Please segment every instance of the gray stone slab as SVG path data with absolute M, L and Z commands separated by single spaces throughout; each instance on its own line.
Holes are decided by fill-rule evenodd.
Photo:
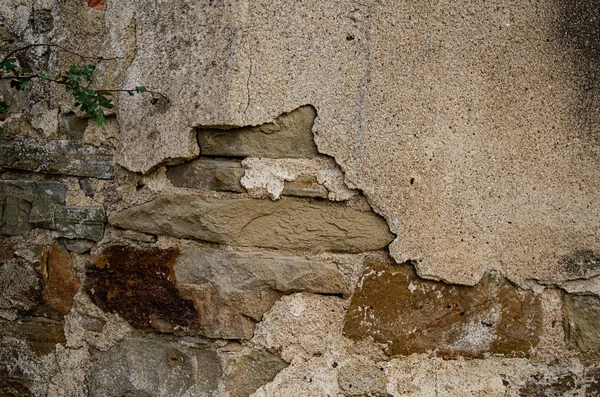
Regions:
M 53 229 L 57 230 L 62 237 L 87 239 L 95 241 L 99 241 L 103 238 L 104 226 L 106 219 L 106 214 L 103 207 L 87 207 L 65 206 L 56 207 L 55 214 L 55 223 Z
M 97 241 L 102 239 L 106 218 L 106 214 L 103 207 L 87 207 L 65 206 L 66 188 L 63 184 L 57 182 L 13 181 L 0 181 L 0 234 L 15 235 L 26 235 L 34 228 L 41 228 L 53 230 L 57 230 L 62 237 L 87 239 Z
M 201 396 L 216 395 L 222 372 L 218 356 L 215 350 L 208 348 L 192 348 L 186 347 L 167 337 L 137 337 L 128 338 L 106 352 L 98 352 L 92 356 L 92 363 L 88 371 L 88 388 L 91 396 L 113 397 L 130 396 Z
M 178 187 L 195 188 L 219 191 L 244 192 L 247 190 L 241 185 L 240 180 L 245 172 L 240 160 L 228 160 L 204 158 L 200 158 L 181 165 L 170 167 L 167 172 L 167 176 L 173 185 Z
M 113 151 L 103 147 L 97 147 L 67 140 L 51 140 L 17 139 L 15 140 L 0 140 L 0 151 L 2 155 L 0 159 L 0 167 L 52 174 L 57 174 L 108 179 L 113 179 L 114 165 Z
M 319 154 L 313 137 L 312 128 L 317 111 L 311 106 L 303 106 L 291 112 L 277 117 L 273 122 L 254 127 L 245 127 L 225 130 L 221 129 L 199 129 L 197 135 L 201 155 L 212 156 L 243 157 L 292 158 L 312 158 Z
M 358 252 L 383 249 L 394 239 L 384 219 L 372 212 L 364 212 L 345 207 L 330 205 L 323 203 L 311 203 L 283 200 L 276 201 L 245 199 L 212 199 L 181 195 L 165 195 L 145 204 L 110 214 L 109 221 L 113 226 L 151 234 L 166 235 L 182 238 L 191 238 L 236 246 L 253 246 L 280 249 L 313 251 Z
M 0 181 L 0 234 L 17 235 L 23 235 L 29 233 L 30 230 L 37 225 L 52 224 L 55 208 L 59 205 L 64 205 L 66 194 L 66 188 L 63 184 L 56 182 L 10 181 Z

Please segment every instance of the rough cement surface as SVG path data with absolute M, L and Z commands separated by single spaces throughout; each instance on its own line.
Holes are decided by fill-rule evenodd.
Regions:
M 333 159 L 322 156 L 312 159 L 273 159 L 249 157 L 243 160 L 242 164 L 245 170 L 241 183 L 253 197 L 268 197 L 274 200 L 279 198 L 281 194 L 286 194 L 286 181 L 294 181 L 304 175 L 314 176 L 317 183 L 324 186 L 328 190 L 327 198 L 334 201 L 340 201 L 347 200 L 358 194 L 357 190 L 348 189 L 344 182 L 344 174 Z

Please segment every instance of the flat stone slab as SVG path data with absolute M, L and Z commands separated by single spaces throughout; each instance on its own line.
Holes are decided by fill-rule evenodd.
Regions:
M 303 257 L 261 252 L 229 252 L 220 250 L 203 248 L 184 250 L 177 259 L 174 268 L 178 288 L 191 296 L 198 311 L 198 327 L 203 335 L 216 338 L 235 339 L 250 339 L 253 335 L 255 323 L 261 320 L 263 316 L 282 295 L 300 291 L 329 294 L 342 294 L 348 292 L 343 273 L 334 264 L 310 260 Z
M 410 265 L 394 266 L 373 261 L 366 261 L 366 265 L 346 318 L 344 335 L 352 339 L 371 337 L 376 341 L 388 345 L 387 352 L 391 355 L 405 355 L 435 351 L 438 356 L 452 358 L 457 356 L 482 357 L 485 353 L 502 354 L 511 357 L 526 356 L 537 346 L 542 325 L 542 311 L 540 299 L 529 292 L 519 290 L 507 281 L 489 276 L 473 287 L 453 285 L 421 279 Z
M 345 207 L 316 203 L 299 202 L 291 200 L 281 200 L 277 201 L 246 199 L 214 199 L 180 195 L 165 195 L 145 204 L 110 214 L 109 221 L 113 226 L 145 233 L 195 239 L 236 246 L 251 246 L 280 249 L 320 252 L 328 251 L 337 252 L 360 252 L 383 249 L 394 239 L 384 219 L 371 212 L 364 212 Z
M 240 160 L 226 160 L 220 159 L 200 158 L 178 166 L 170 167 L 167 172 L 167 176 L 173 185 L 179 187 L 192 188 L 196 188 L 219 191 L 244 192 L 247 190 L 241 185 L 240 180 L 243 176 L 245 172 Z
M 222 370 L 219 358 L 214 348 L 209 347 L 187 347 L 167 336 L 136 336 L 127 338 L 106 352 L 97 351 L 92 356 L 87 375 L 89 382 L 89 395 L 93 397 L 118 396 L 208 396 L 217 395 L 217 391 L 222 374 Z
M 114 159 L 112 150 L 102 147 L 97 147 L 67 140 L 52 140 L 19 139 L 15 140 L 0 140 L 0 167 L 51 174 L 56 174 L 105 179 L 112 179 L 114 172 Z
M 56 182 L 42 182 L 6 180 L 0 182 L 0 234 L 15 235 L 25 235 L 35 228 L 41 228 L 59 231 L 59 236 L 73 239 L 77 238 L 98 241 L 102 239 L 106 220 L 106 214 L 103 207 L 82 207 L 65 205 L 66 188 L 63 184 Z
M 287 158 L 312 158 L 319 154 L 313 137 L 312 128 L 317 111 L 311 106 L 303 106 L 289 113 L 284 114 L 276 118 L 273 122 L 254 127 L 245 127 L 233 129 L 198 129 L 197 136 L 201 156 L 248 157 Z

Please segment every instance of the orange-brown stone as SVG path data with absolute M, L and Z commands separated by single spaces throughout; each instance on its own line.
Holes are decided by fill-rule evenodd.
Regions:
M 72 263 L 69 253 L 64 247 L 54 246 L 45 246 L 40 263 L 40 272 L 42 280 L 42 300 L 45 306 L 63 315 L 68 313 L 71 307 L 73 297 L 79 291 L 80 283 Z
M 396 266 L 367 260 L 363 276 L 355 293 L 345 322 L 344 335 L 353 339 L 371 337 L 376 341 L 388 345 L 387 352 L 391 355 L 405 355 L 435 351 L 437 355 L 449 358 L 459 356 L 482 357 L 484 353 L 502 354 L 512 357 L 527 356 L 531 349 L 537 345 L 542 324 L 541 301 L 530 292 L 521 291 L 504 279 L 489 276 L 473 287 L 453 285 L 419 278 L 412 266 L 404 265 Z
M 87 0 L 87 2 L 88 6 L 96 10 L 104 10 L 105 3 L 104 0 Z

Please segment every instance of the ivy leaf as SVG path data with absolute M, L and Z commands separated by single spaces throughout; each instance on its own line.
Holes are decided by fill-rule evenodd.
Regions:
M 137 91 L 139 93 L 143 93 L 147 91 L 147 87 L 143 86 L 137 86 L 136 88 L 135 86 L 135 91 Z
M 152 97 L 151 102 L 152 105 L 158 104 L 157 103 L 159 99 L 158 97 Z
M 19 80 L 15 79 L 10 81 L 10 87 L 20 91 L 26 88 L 30 81 L 28 80 Z
M 7 59 L 7 60 L 1 63 L 0 64 L 0 70 L 3 70 L 9 73 L 12 72 L 14 72 L 16 68 L 16 59 Z
M 105 116 L 102 110 L 99 110 L 95 117 L 94 118 L 96 125 L 101 126 L 106 122 Z

